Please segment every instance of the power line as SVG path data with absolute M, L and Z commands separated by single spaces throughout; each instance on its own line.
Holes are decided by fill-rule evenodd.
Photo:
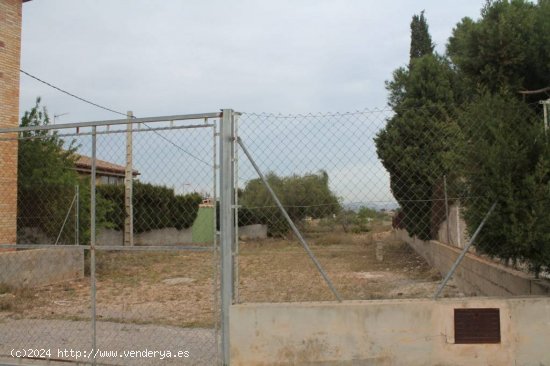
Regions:
M 98 104 L 76 95 L 52 84 L 44 80 L 21 69 L 20 68 L 20 72 L 46 85 L 63 93 L 81 101 L 101 109 L 120 115 L 127 117 L 127 114 Z M 175 143 L 171 140 L 161 134 L 157 131 L 152 131 L 156 134 L 169 143 L 194 159 L 206 165 L 211 166 L 212 165 L 203 160 L 197 157 L 191 153 L 185 150 L 180 146 Z M 148 128 L 148 129 L 152 129 L 148 124 L 144 123 L 142 124 Z M 137 118 L 137 116 L 133 116 L 132 118 Z
M 60 88 L 29 73 L 21 69 L 20 68 L 20 72 L 42 83 L 63 93 L 77 99 L 86 103 L 113 113 L 125 116 L 127 116 L 126 113 L 123 113 L 107 107 L 100 105 L 78 96 L 65 90 Z

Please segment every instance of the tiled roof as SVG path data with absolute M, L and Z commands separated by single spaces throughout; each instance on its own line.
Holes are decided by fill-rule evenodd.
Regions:
M 96 159 L 96 170 L 99 172 L 113 173 L 114 174 L 124 176 L 125 174 L 125 166 L 116 164 L 106 161 Z M 92 161 L 91 157 L 85 156 L 80 155 L 75 163 L 77 171 L 78 170 L 88 171 L 87 172 L 91 171 Z M 140 174 L 138 170 L 133 170 L 133 176 L 136 176 Z

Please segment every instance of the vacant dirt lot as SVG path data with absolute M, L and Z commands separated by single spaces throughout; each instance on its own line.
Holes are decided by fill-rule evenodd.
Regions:
M 214 259 L 212 253 L 180 252 L 99 252 L 97 256 L 97 316 L 99 321 L 112 321 L 121 323 L 154 324 L 187 327 L 212 327 L 215 323 L 218 304 L 214 295 L 215 277 Z M 436 273 L 404 243 L 394 240 L 390 230 L 360 234 L 337 232 L 308 233 L 308 239 L 314 252 L 344 299 L 354 300 L 365 299 L 425 297 L 432 296 L 441 277 Z M 333 296 L 298 242 L 294 240 L 269 239 L 259 242 L 242 242 L 240 246 L 238 298 L 242 302 L 272 302 L 334 300 Z M 10 319 L 46 319 L 87 320 L 90 316 L 90 282 L 88 278 L 34 289 L 17 290 L 0 287 L 0 321 Z M 445 296 L 459 295 L 451 284 L 446 290 Z
M 345 300 L 361 300 L 391 298 L 415 298 L 433 296 L 442 277 L 430 267 L 405 243 L 393 239 L 391 231 L 383 231 L 363 234 L 337 233 L 309 233 L 309 240 L 312 250 L 342 296 Z M 295 241 L 269 239 L 260 243 L 241 243 L 239 263 L 239 299 L 243 302 L 275 302 L 329 300 L 336 300 L 299 243 Z M 455 296 L 459 295 L 452 283 L 446 290 L 443 296 Z

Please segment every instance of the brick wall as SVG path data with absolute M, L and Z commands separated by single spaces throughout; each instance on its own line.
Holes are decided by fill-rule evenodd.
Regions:
M 0 0 L 0 128 L 17 127 L 19 116 L 19 76 L 21 41 L 21 24 L 22 4 L 21 0 Z M 17 141 L 0 141 L 0 243 L 16 243 L 17 190 Z M 7 137 L 3 133 L 0 137 Z

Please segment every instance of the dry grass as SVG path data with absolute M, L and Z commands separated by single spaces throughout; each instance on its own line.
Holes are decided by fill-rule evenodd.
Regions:
M 213 326 L 217 307 L 214 297 L 214 266 L 212 253 L 178 252 L 97 252 L 97 319 L 128 323 L 150 323 L 183 326 Z M 346 299 L 365 299 L 423 297 L 432 295 L 440 277 L 404 243 L 393 240 L 391 234 L 382 226 L 377 230 L 360 234 L 337 232 L 325 232 L 307 233 L 313 251 L 341 294 Z M 261 241 L 241 243 L 239 262 L 239 297 L 242 302 L 272 302 L 334 300 L 333 296 L 301 246 L 296 240 L 269 239 Z M 0 285 L 0 318 L 24 318 L 89 320 L 90 316 L 90 278 L 86 278 L 34 289 L 15 289 Z M 447 294 L 457 293 L 452 287 Z
M 380 231 L 361 234 L 355 234 L 334 232 L 320 235 L 314 233 L 309 239 L 312 250 L 344 299 L 369 299 L 427 297 L 433 294 L 440 276 L 435 272 L 407 245 L 399 241 L 393 240 L 390 233 Z M 240 256 L 240 300 L 244 302 L 272 302 L 334 300 L 334 297 L 299 243 L 270 239 L 260 243 L 245 243 L 241 245 Z

